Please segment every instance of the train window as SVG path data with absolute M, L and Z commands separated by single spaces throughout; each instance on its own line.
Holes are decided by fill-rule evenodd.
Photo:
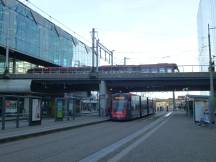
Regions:
M 135 66 L 133 69 L 135 69 L 132 71 L 139 72 L 140 71 L 140 67 L 139 66 Z
M 174 72 L 173 71 L 173 69 L 171 68 L 167 68 L 167 72 L 170 73 Z
M 165 73 L 165 71 L 166 73 L 165 68 L 159 68 L 159 73 Z
M 151 71 L 153 73 L 157 73 L 158 72 L 157 68 L 152 68 Z
M 179 70 L 178 69 L 174 69 L 174 72 L 179 72 Z
M 126 67 L 128 68 L 124 68 L 129 72 L 131 72 L 135 70 L 131 67 Z
M 141 71 L 144 73 L 149 73 L 150 70 L 147 68 L 141 68 Z

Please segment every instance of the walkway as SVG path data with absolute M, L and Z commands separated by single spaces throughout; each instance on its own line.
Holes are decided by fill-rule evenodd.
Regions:
M 124 152 L 122 151 L 112 158 L 116 159 L 121 158 L 117 161 L 128 162 L 134 161 L 139 162 L 145 161 L 150 162 L 208 162 L 212 162 L 216 161 L 216 156 L 215 152 L 216 148 L 216 128 L 215 124 L 211 129 L 207 126 L 200 126 L 194 123 L 192 118 L 187 117 L 184 112 L 174 112 L 168 120 L 168 121 L 161 125 L 159 129 L 152 134 L 144 140 L 139 142 L 139 146 L 138 144 L 134 149 L 133 144 L 129 147 L 133 148 L 127 155 L 122 157 L 121 155 L 124 155 Z

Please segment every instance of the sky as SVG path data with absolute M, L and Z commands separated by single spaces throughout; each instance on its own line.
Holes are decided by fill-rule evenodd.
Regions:
M 49 16 L 44 15 L 44 13 L 40 12 L 44 16 L 51 18 L 51 21 L 54 21 L 53 17 L 71 29 L 70 33 L 74 36 L 74 32 L 79 35 L 78 38 L 87 43 L 91 44 L 91 36 L 90 31 L 94 28 L 96 29 L 98 38 L 99 38 L 101 43 L 111 50 L 114 50 L 114 63 L 123 64 L 123 58 L 127 56 L 127 64 L 165 63 L 176 63 L 179 65 L 198 65 L 197 32 L 197 15 L 199 0 L 92 0 L 90 1 L 82 0 L 28 0 L 30 3 L 24 2 L 29 6 L 35 10 L 38 10 L 34 7 L 32 7 L 31 3 L 46 12 Z M 24 0 L 19 0 L 23 2 Z

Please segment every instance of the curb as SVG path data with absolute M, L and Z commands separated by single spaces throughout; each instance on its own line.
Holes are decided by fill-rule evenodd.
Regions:
M 44 130 L 37 132 L 28 133 L 20 135 L 16 135 L 8 137 L 4 137 L 0 139 L 0 144 L 7 143 L 14 141 L 20 140 L 32 137 L 40 136 L 49 134 L 53 133 L 67 130 L 71 129 L 75 129 L 81 127 L 93 125 L 103 123 L 109 121 L 109 119 L 106 120 L 98 121 L 87 123 L 76 125 L 71 126 L 67 126 L 60 128 L 56 128 L 48 130 Z

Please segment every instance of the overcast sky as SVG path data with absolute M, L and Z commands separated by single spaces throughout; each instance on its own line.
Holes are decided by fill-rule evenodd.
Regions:
M 89 1 L 85 0 L 28 0 L 41 9 L 45 11 L 51 16 L 57 19 L 75 32 L 81 35 L 85 38 L 90 41 L 91 37 L 90 32 L 93 27 L 98 31 L 98 36 L 101 42 L 110 50 L 114 50 L 116 61 L 123 63 L 123 57 L 129 57 L 128 64 L 139 64 L 165 62 L 175 62 L 182 65 L 189 64 L 197 64 L 197 51 L 197 17 L 196 19 L 199 0 L 93 0 Z

